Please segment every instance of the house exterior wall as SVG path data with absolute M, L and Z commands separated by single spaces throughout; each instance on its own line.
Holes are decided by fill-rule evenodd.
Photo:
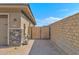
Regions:
M 21 23 L 20 12 L 16 12 L 14 13 L 9 13 L 9 28 L 20 28 L 21 27 Z
M 30 23 L 29 26 L 30 24 L 28 31 L 29 35 L 28 33 L 28 39 L 32 39 L 32 27 L 34 27 L 34 26 L 30 21 Z
M 0 14 L 0 45 L 7 45 L 8 43 L 8 35 L 7 37 L 8 31 L 8 25 L 7 27 L 8 21 L 8 15 L 4 15 Z
M 17 31 L 19 35 L 17 37 L 15 36 L 13 37 L 16 37 L 16 39 L 14 39 L 14 43 L 12 39 L 13 34 L 12 37 L 10 32 L 10 36 L 8 37 L 11 37 L 10 42 L 10 45 L 14 45 L 15 46 L 23 44 L 25 41 L 28 41 L 28 37 L 27 37 L 29 33 L 29 27 L 34 25 L 32 23 L 24 14 L 20 13 L 22 12 L 18 12 L 16 13 L 10 13 L 10 17 L 9 20 L 10 18 L 9 24 L 10 22 L 10 26 L 8 27 L 10 27 L 10 31 L 14 33 L 15 34 L 17 34 Z M 16 18 L 17 21 L 15 21 Z M 25 28 L 24 29 L 24 27 L 25 27 Z M 27 43 L 26 42 L 26 44 L 27 44 Z
M 71 16 L 57 22 L 50 25 L 51 31 L 51 41 L 53 42 L 64 51 L 68 54 L 79 54 L 79 14 L 77 14 L 72 16 Z
M 28 40 L 27 36 L 28 36 L 28 28 L 29 28 L 29 19 L 22 14 L 21 16 L 22 41 L 21 41 L 23 43 L 23 41 Z M 24 26 L 25 26 L 25 29 L 24 29 Z M 24 30 L 26 30 L 24 31 Z
M 21 27 L 21 17 L 20 19 L 21 15 L 20 12 L 13 12 L 11 13 L 10 11 L 9 16 L 9 45 L 13 46 L 18 45 L 22 44 L 21 43 L 21 30 L 22 32 Z
M 16 8 L 13 7 L 12 9 L 11 5 L 8 9 L 8 5 L 6 9 L 6 7 L 1 8 L 3 7 L 0 7 L 0 14 L 7 14 L 8 16 L 8 20 L 6 21 L 10 21 L 8 23 L 8 32 L 7 30 L 8 34 L 7 33 L 8 37 L 6 40 L 8 41 L 7 44 L 8 45 L 14 46 L 21 45 L 21 44 L 24 40 L 25 38 L 27 41 L 27 36 L 29 32 L 28 33 L 29 29 L 28 30 L 29 26 L 33 26 L 32 22 L 23 14 L 22 13 L 20 9 Z M 25 36 L 24 33 L 24 23 L 25 25 L 25 29 L 26 27 L 25 32 Z M 4 32 L 4 34 L 5 34 L 5 33 Z M 3 41 L 4 41 L 4 40 L 3 39 Z
M 9 20 L 10 24 L 10 31 L 14 32 L 12 33 L 17 32 L 18 32 L 19 35 L 16 37 L 15 35 L 16 39 L 14 41 L 13 43 L 12 38 L 10 40 L 10 45 L 14 45 L 15 46 L 23 44 L 25 41 L 28 41 L 29 29 L 30 26 L 34 26 L 30 20 L 23 14 L 20 12 L 16 12 L 18 13 L 10 13 L 10 22 Z M 15 18 L 17 21 L 14 21 Z M 8 37 L 11 37 L 11 33 L 10 36 Z M 24 27 L 25 27 L 25 28 L 24 29 Z M 17 33 L 15 33 L 15 34 L 16 34 Z M 27 45 L 27 42 L 26 43 Z

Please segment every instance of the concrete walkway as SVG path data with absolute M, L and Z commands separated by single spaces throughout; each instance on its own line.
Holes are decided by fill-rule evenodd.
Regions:
M 58 50 L 57 47 L 53 44 L 52 44 L 50 40 L 35 40 L 33 44 L 33 46 L 29 54 L 30 55 L 61 55 L 65 54 L 61 49 L 60 51 L 58 47 Z

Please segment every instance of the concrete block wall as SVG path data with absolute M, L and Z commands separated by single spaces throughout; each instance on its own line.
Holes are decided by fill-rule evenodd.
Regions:
M 79 54 L 79 14 L 76 14 L 69 17 L 65 18 L 64 19 L 54 23 L 50 25 L 51 30 L 50 34 L 51 32 L 51 41 L 55 42 L 55 44 L 68 54 Z

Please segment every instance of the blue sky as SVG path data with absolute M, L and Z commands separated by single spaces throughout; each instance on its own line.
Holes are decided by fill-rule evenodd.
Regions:
M 70 15 L 72 15 L 79 12 L 79 3 L 31 3 L 30 6 L 33 14 L 37 23 L 37 26 L 46 26 L 57 21 L 62 19 Z

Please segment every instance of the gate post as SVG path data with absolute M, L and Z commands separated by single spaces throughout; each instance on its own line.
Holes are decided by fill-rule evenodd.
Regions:
M 49 39 L 51 39 L 51 27 L 49 25 Z
M 38 39 L 41 39 L 41 26 L 40 29 L 40 38 Z

